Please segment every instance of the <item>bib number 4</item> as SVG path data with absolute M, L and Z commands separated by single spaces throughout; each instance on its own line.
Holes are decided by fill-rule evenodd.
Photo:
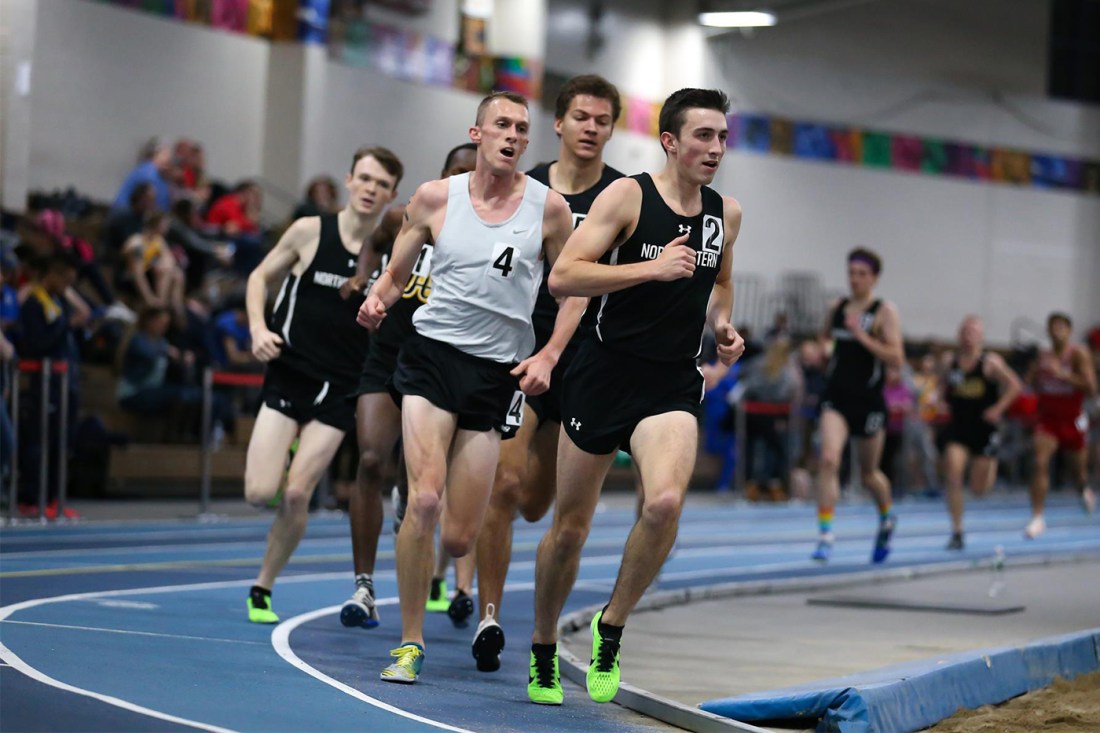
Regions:
M 505 425 L 518 428 L 522 425 L 524 413 L 525 395 L 522 391 L 516 389 L 505 418 Z
M 515 249 L 512 245 L 504 243 L 497 243 L 494 247 L 491 268 L 499 272 L 499 276 L 507 278 L 514 270 L 513 259 L 515 255 Z

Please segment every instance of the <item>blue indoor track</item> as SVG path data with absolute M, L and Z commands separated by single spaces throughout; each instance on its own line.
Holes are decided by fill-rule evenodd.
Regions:
M 531 628 L 534 550 L 548 523 L 516 525 L 514 557 L 501 615 L 507 642 L 499 673 L 477 673 L 469 650 L 474 628 L 455 629 L 444 613 L 427 615 L 427 655 L 420 683 L 410 686 L 382 683 L 377 676 L 400 640 L 392 537 L 387 529 L 382 538 L 375 581 L 383 624 L 375 630 L 346 629 L 338 623 L 338 608 L 353 590 L 347 520 L 341 516 L 312 517 L 306 536 L 275 590 L 274 607 L 284 622 L 274 628 L 246 622 L 245 599 L 263 553 L 270 516 L 210 523 L 176 521 L 8 527 L 0 535 L 0 726 L 4 731 L 140 731 L 198 729 L 214 731 L 610 730 L 632 731 L 668 728 L 616 705 L 591 703 L 583 689 L 564 681 L 567 703 L 558 709 L 532 705 L 526 699 L 527 657 Z M 684 512 L 679 540 L 657 583 L 661 590 L 751 580 L 843 574 L 867 570 L 875 519 L 874 508 L 864 504 L 841 505 L 835 527 L 838 538 L 834 560 L 822 568 L 808 559 L 816 535 L 812 506 L 752 506 L 692 495 Z M 1020 534 L 1028 515 L 1026 499 L 1012 496 L 968 505 L 966 552 L 944 552 L 949 523 L 941 501 L 916 501 L 899 504 L 900 525 L 888 567 L 986 559 L 1001 544 L 1009 557 L 1100 552 L 1100 522 L 1084 515 L 1070 496 L 1059 496 L 1048 510 L 1049 531 L 1039 540 L 1025 543 Z M 632 502 L 623 497 L 598 513 L 566 612 L 605 601 L 633 518 Z

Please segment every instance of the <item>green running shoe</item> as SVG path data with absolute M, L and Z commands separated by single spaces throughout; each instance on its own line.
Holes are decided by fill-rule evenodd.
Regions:
M 425 607 L 428 612 L 439 613 L 447 613 L 450 607 L 450 601 L 448 597 L 448 590 L 446 580 L 433 578 L 431 584 L 429 595 Z
M 528 694 L 529 698 L 533 703 L 545 705 L 561 705 L 563 701 L 563 691 L 560 680 L 558 657 L 555 649 L 553 656 L 546 658 L 539 658 L 531 651 L 530 660 Z
M 422 665 L 424 657 L 423 647 L 419 644 L 410 642 L 390 651 L 390 656 L 397 658 L 394 662 L 382 670 L 379 678 L 383 681 L 407 684 L 411 684 L 417 681 Z
M 266 594 L 258 598 L 254 603 L 254 598 L 251 594 L 247 600 L 247 605 L 249 616 L 249 621 L 253 623 L 266 624 L 275 624 L 279 623 L 279 618 L 273 611 L 271 607 L 271 598 L 270 594 Z
M 591 622 L 592 644 L 592 656 L 586 677 L 587 688 L 592 701 L 603 703 L 611 701 L 618 691 L 620 680 L 619 658 L 620 654 L 620 641 L 604 637 L 599 633 L 598 625 L 602 615 L 602 611 L 595 615 Z

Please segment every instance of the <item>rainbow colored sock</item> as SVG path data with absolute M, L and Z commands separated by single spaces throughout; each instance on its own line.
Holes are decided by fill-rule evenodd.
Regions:
M 818 515 L 819 530 L 821 534 L 827 534 L 831 533 L 834 516 L 834 508 L 830 507 L 828 508 L 819 508 Z
M 889 502 L 880 507 L 880 522 L 886 520 L 891 513 L 892 505 L 893 504 Z

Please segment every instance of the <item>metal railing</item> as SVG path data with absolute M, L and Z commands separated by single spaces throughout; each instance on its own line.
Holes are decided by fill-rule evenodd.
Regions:
M 24 360 L 6 366 L 10 388 L 9 400 L 13 438 L 8 491 L 8 520 L 13 522 L 19 519 L 18 513 L 20 406 L 21 374 L 41 374 L 40 415 L 40 438 L 41 452 L 38 469 L 39 473 L 37 516 L 39 522 L 47 522 L 46 509 L 48 504 L 50 465 L 50 424 L 51 390 L 55 377 L 59 380 L 60 385 L 57 443 L 58 464 L 55 471 L 57 494 L 57 519 L 63 519 L 67 495 L 67 476 L 69 386 L 70 374 L 68 361 L 52 359 Z

